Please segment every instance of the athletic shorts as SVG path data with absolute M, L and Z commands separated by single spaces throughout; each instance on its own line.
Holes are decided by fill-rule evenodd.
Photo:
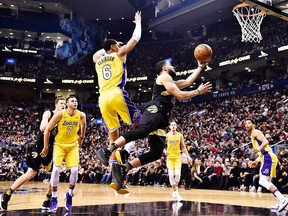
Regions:
M 62 165 L 63 160 L 64 160 L 66 164 L 66 168 L 69 169 L 73 167 L 78 167 L 79 161 L 79 148 L 78 141 L 76 142 L 71 144 L 67 144 L 59 143 L 55 142 L 53 152 L 53 162 L 55 166 L 61 167 Z
M 123 121 L 124 122 L 129 125 L 139 121 L 141 116 L 139 111 L 135 105 L 131 100 L 129 97 L 128 93 L 123 89 L 119 88 L 116 88 L 109 90 L 102 91 L 99 97 L 99 105 L 102 116 L 103 119 L 108 130 L 109 131 L 113 131 L 118 128 L 120 127 L 120 122 L 118 116 L 119 115 Z
M 275 154 L 271 152 L 270 154 L 269 152 L 262 156 L 261 162 L 260 173 L 265 176 L 270 176 L 268 177 L 275 178 L 276 176 L 276 168 L 278 163 L 278 159 L 276 155 Z
M 169 157 L 169 154 L 167 157 L 167 165 L 168 169 L 175 172 L 176 171 L 180 171 L 181 169 L 182 163 L 182 159 L 181 155 L 178 157 Z
M 26 164 L 35 171 L 38 171 L 41 165 L 41 164 L 46 167 L 47 170 L 50 171 L 51 167 L 53 151 L 53 147 L 49 147 L 49 150 L 47 156 L 43 158 L 40 155 L 41 151 L 43 150 L 44 144 L 45 143 L 37 142 L 29 148 L 29 151 L 28 156 L 26 160 Z

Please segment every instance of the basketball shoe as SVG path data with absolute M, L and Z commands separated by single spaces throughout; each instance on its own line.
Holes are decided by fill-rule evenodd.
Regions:
M 114 182 L 113 181 L 110 185 L 110 187 L 114 189 L 119 194 L 126 194 L 130 193 L 129 188 L 125 185 L 123 184 L 121 188 L 119 189 L 118 190 Z
M 125 149 L 119 149 L 121 150 L 116 150 L 115 155 L 117 160 L 119 164 L 124 164 L 128 162 L 129 154 Z
M 110 165 L 109 164 L 109 158 L 111 154 L 111 153 L 107 148 L 103 149 L 105 148 L 103 148 L 99 149 L 97 152 L 96 150 L 96 155 L 99 160 L 106 166 Z
M 112 173 L 114 180 L 115 185 L 117 189 L 117 190 L 121 189 L 122 185 L 123 187 L 123 182 L 125 177 L 127 173 L 126 171 L 126 167 L 123 165 L 118 164 L 114 163 L 112 165 Z
M 72 209 L 72 197 L 74 196 L 69 195 L 69 194 L 67 191 L 65 198 L 65 207 L 67 211 L 71 211 Z
M 278 203 L 278 205 L 279 203 L 278 212 L 282 212 L 286 207 L 288 204 L 288 198 L 285 198 L 281 200 L 282 201 Z
M 58 202 L 57 197 L 51 197 L 50 202 L 50 207 L 48 211 L 49 212 L 56 212 L 58 207 Z
M 10 201 L 11 196 L 10 196 L 6 194 L 1 194 L 0 197 L 0 202 L 1 200 L 0 205 L 0 209 L 5 211 L 7 210 L 9 199 Z
M 42 205 L 42 210 L 49 210 L 50 208 L 50 199 L 46 200 L 45 200 Z

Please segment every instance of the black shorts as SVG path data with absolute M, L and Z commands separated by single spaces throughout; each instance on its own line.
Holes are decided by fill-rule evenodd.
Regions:
M 139 125 L 149 125 L 151 129 L 151 133 L 152 132 L 159 129 L 167 130 L 166 129 L 169 124 L 169 118 L 165 112 L 159 110 L 156 112 L 151 108 L 150 108 L 151 106 L 147 106 L 144 111 L 139 123 Z M 153 106 L 157 106 L 155 105 L 154 105 Z
M 31 168 L 36 171 L 38 171 L 42 163 L 43 166 L 51 167 L 53 153 L 53 149 L 50 145 L 49 150 L 49 151 L 46 157 L 42 158 L 40 154 L 43 149 L 44 144 L 42 143 L 37 142 L 29 148 L 29 153 L 26 160 L 26 164 Z M 50 171 L 49 169 L 48 171 Z

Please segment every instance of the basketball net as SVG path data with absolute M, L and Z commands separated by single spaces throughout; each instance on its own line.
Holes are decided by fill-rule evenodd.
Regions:
M 237 19 L 241 27 L 242 35 L 242 42 L 256 42 L 261 43 L 259 42 L 263 39 L 260 30 L 260 26 L 266 14 L 265 12 L 257 8 L 252 6 L 245 3 L 241 3 L 243 4 L 236 5 L 233 9 L 232 11 L 234 15 Z

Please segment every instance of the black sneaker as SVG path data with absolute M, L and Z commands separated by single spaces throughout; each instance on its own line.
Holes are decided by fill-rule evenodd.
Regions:
M 12 196 L 10 196 L 6 194 L 1 194 L 0 197 L 0 201 L 1 201 L 0 205 L 0 209 L 6 211 L 7 209 L 8 203 L 11 197 Z
M 99 160 L 106 166 L 110 165 L 109 164 L 109 158 L 111 154 L 111 152 L 107 149 L 102 148 L 100 149 L 97 151 L 96 150 L 96 155 Z
M 49 200 L 45 200 L 42 205 L 42 210 L 49 210 L 50 208 L 50 198 Z
M 118 164 L 114 163 L 112 165 L 112 175 L 114 179 L 114 182 L 118 190 L 123 186 L 123 182 L 125 177 L 127 173 L 126 171 L 126 167 L 123 165 Z
M 128 162 L 129 154 L 125 149 L 119 149 L 121 150 L 116 150 L 115 155 L 117 160 L 119 164 L 124 164 Z

